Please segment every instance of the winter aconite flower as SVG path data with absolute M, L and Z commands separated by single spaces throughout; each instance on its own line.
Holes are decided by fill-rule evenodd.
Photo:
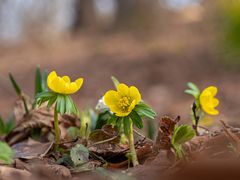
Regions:
M 219 111 L 215 109 L 218 106 L 219 102 L 219 101 L 216 97 L 215 99 L 215 94 L 216 96 L 218 89 L 217 91 L 217 87 L 213 86 L 210 86 L 203 90 L 199 97 L 199 99 L 201 107 L 204 111 L 206 113 L 210 115 L 218 115 L 219 113 Z
M 215 109 L 218 105 L 219 104 L 219 100 L 216 98 L 215 97 L 217 93 L 218 89 L 214 86 L 210 86 L 206 88 L 202 91 L 193 83 L 189 82 L 187 85 L 189 89 L 185 90 L 185 93 L 192 95 L 194 97 L 194 101 L 192 105 L 191 113 L 194 124 L 193 126 L 195 130 L 197 135 L 199 135 L 198 130 L 198 125 L 199 123 L 203 124 L 207 124 L 209 125 L 213 122 L 212 115 L 218 115 L 219 113 L 219 111 Z
M 60 143 L 61 139 L 60 134 L 61 134 L 59 126 L 58 118 L 58 114 L 64 115 L 65 114 L 74 114 L 78 116 L 79 112 L 75 104 L 70 95 L 78 91 L 81 87 L 83 83 L 83 78 L 80 78 L 72 82 L 68 76 L 64 76 L 62 77 L 58 76 L 56 72 L 54 71 L 53 71 L 48 75 L 47 80 L 47 84 L 49 88 L 51 91 L 48 90 L 37 93 L 36 98 L 36 103 L 39 107 L 42 103 L 47 102 L 47 107 L 49 108 L 54 105 L 54 119 L 55 139 L 55 143 L 57 148 Z
M 143 119 L 141 118 L 146 118 L 153 119 L 156 117 L 156 113 L 147 105 L 141 100 L 141 95 L 138 89 L 134 86 L 129 87 L 125 84 L 121 83 L 114 77 L 111 77 L 117 90 L 110 90 L 106 92 L 103 98 L 105 103 L 108 108 L 110 116 L 107 122 L 108 124 L 115 125 L 118 129 L 120 133 L 124 133 L 124 136 L 128 138 L 129 149 L 130 151 L 128 155 L 129 160 L 132 162 L 133 166 L 137 166 L 139 164 L 135 147 L 134 137 L 133 130 L 133 125 L 140 129 L 143 128 Z
M 73 82 L 71 82 L 70 78 L 68 76 L 64 76 L 62 77 L 58 76 L 56 72 L 54 71 L 52 71 L 48 76 L 47 81 L 48 87 L 54 92 L 61 94 L 72 94 L 78 91 L 81 87 L 83 83 L 83 78 L 79 78 Z
M 117 86 L 117 91 L 111 90 L 107 91 L 105 95 L 104 96 L 104 101 L 111 111 L 116 114 L 116 116 L 122 117 L 127 116 L 131 113 L 135 106 L 139 103 L 141 99 L 141 95 L 136 87 L 133 86 L 129 87 L 126 85 L 122 83 Z

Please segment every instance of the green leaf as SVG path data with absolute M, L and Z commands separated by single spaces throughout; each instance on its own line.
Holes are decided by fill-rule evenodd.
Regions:
M 7 135 L 8 134 L 13 130 L 14 126 L 14 116 L 13 114 L 9 116 L 6 122 L 3 120 L 1 116 L 0 117 L 0 135 L 5 135 L 3 134 Z
M 122 117 L 124 128 L 124 134 L 129 135 L 130 131 L 130 121 L 129 117 L 124 117 L 123 119 Z
M 200 93 L 200 91 L 196 84 L 192 83 L 193 82 L 188 82 L 187 85 L 189 88 L 196 92 Z
M 22 92 L 21 89 L 14 78 L 11 73 L 9 73 L 9 77 L 12 84 L 18 96 L 21 96 Z
M 194 83 L 189 82 L 188 81 L 187 86 L 190 88 L 184 91 L 186 94 L 190 94 L 190 95 L 194 96 L 195 99 L 199 99 L 198 98 L 200 94 L 201 93 L 199 89 Z
M 7 143 L 3 142 L 0 141 L 0 161 L 1 161 L 6 164 L 11 164 L 13 162 L 13 158 L 15 154 L 15 153 Z
M 183 149 L 182 146 L 182 145 L 175 144 L 174 147 L 174 149 L 176 153 L 177 157 L 181 159 L 184 158 L 185 154 Z
M 198 98 L 199 95 L 200 94 L 195 91 L 188 89 L 184 91 L 186 94 L 189 94 L 195 97 L 196 98 Z
M 65 99 L 63 95 L 59 95 L 57 96 L 56 105 L 58 107 L 56 107 L 58 114 L 59 112 L 62 116 L 65 112 Z
M 66 103 L 65 101 L 66 111 L 66 113 L 70 114 L 74 111 L 72 109 L 74 108 L 71 100 L 70 101 L 70 96 L 66 96 L 65 99 Z
M 116 88 L 117 88 L 120 83 L 117 79 L 116 77 L 112 76 L 111 77 L 111 78 Z
M 76 145 L 71 149 L 70 154 L 71 159 L 76 167 L 77 166 L 78 166 L 83 164 L 89 161 L 89 152 L 87 148 L 83 145 L 82 144 L 78 144 Z
M 38 104 L 36 105 L 41 106 L 41 104 L 45 102 L 50 100 L 52 98 L 56 96 L 57 96 L 57 94 L 53 92 L 40 92 L 42 93 L 38 93 L 35 98 L 35 104 Z
M 134 109 L 138 114 L 138 115 L 142 117 L 146 117 L 151 119 L 155 119 L 156 115 L 156 112 L 149 107 L 149 106 L 142 102 L 140 102 L 140 103 L 136 105 Z
M 116 122 L 116 126 L 118 130 L 121 130 L 124 125 L 123 124 L 123 118 L 117 117 Z
M 116 117 L 113 113 L 113 115 L 110 115 L 112 116 L 108 119 L 107 124 L 111 124 L 115 125 L 117 121 L 117 115 Z
M 46 92 L 47 90 L 48 92 L 48 88 L 47 81 L 48 73 L 45 69 L 42 74 L 42 90 Z
M 132 111 L 130 115 L 131 119 L 132 119 L 133 123 L 137 128 L 142 129 L 143 127 L 143 122 L 141 118 L 138 114 L 137 112 L 133 111 Z
M 41 93 L 43 91 L 42 86 L 42 77 L 41 73 L 40 66 L 38 66 L 36 67 L 35 80 L 35 96 L 39 93 Z
M 5 134 L 5 125 L 4 121 L 0 115 L 0 132 L 1 136 L 3 134 Z
M 47 106 L 49 108 L 55 103 L 57 99 L 57 95 L 53 95 L 53 96 L 49 98 Z
M 15 122 L 15 118 L 14 114 L 11 114 L 8 118 L 5 124 L 5 134 L 9 134 L 14 128 Z
M 57 94 L 53 92 L 40 92 L 42 93 L 38 93 L 36 96 L 36 99 L 47 98 L 49 98 Z
M 72 106 L 70 114 L 74 114 L 78 116 L 79 115 L 79 111 L 75 104 L 70 96 L 68 96 L 70 103 L 71 101 Z
M 195 136 L 195 132 L 191 126 L 187 125 L 181 125 L 176 127 L 175 126 L 173 136 L 171 142 L 173 146 L 180 145 L 190 140 Z
M 106 110 L 102 112 L 99 113 L 101 114 L 98 114 L 98 116 L 96 120 L 96 124 L 95 129 L 101 129 L 103 125 L 108 124 L 116 124 L 116 119 L 117 119 L 114 115 L 114 119 L 113 116 L 109 111 L 110 110 Z

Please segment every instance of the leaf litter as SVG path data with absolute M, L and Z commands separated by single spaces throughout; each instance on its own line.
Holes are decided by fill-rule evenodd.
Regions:
M 222 159 L 234 160 L 234 158 L 239 157 L 240 149 L 240 129 L 232 127 L 221 121 L 222 127 L 221 131 L 203 133 L 203 135 L 194 137 L 193 139 L 183 144 L 183 148 L 187 155 L 187 160 L 177 159 L 176 155 L 171 143 L 175 127 L 180 123 L 180 116 L 174 119 L 167 116 L 162 117 L 159 122 L 157 136 L 154 142 L 148 139 L 143 135 L 135 130 L 135 135 L 139 137 L 135 144 L 136 152 L 141 164 L 135 168 L 130 168 L 129 160 L 126 156 L 129 150 L 128 145 L 120 143 L 121 137 L 118 130 L 109 125 L 103 125 L 102 128 L 91 132 L 88 138 L 81 138 L 76 130 L 73 140 L 68 134 L 69 127 L 80 127 L 80 119 L 74 116 L 65 115 L 60 118 L 60 126 L 63 133 L 61 137 L 63 140 L 58 151 L 54 151 L 54 144 L 52 140 L 51 134 L 53 134 L 53 110 L 44 106 L 38 109 L 32 109 L 30 105 L 32 100 L 27 100 L 29 111 L 28 115 L 25 112 L 23 102 L 18 100 L 14 109 L 15 123 L 14 128 L 4 138 L 12 147 L 15 152 L 15 162 L 12 166 L 0 165 L 0 172 L 3 178 L 11 180 L 10 174 L 20 174 L 20 176 L 26 178 L 33 177 L 53 179 L 60 178 L 88 177 L 91 178 L 97 177 L 106 178 L 121 177 L 132 179 L 144 179 L 146 178 L 157 179 L 157 177 L 168 177 L 169 174 L 177 174 L 184 169 L 189 173 L 188 166 L 192 164 L 200 164 L 203 160 Z M 40 130 L 38 134 L 33 135 L 33 130 Z M 100 169 L 104 166 L 104 170 Z

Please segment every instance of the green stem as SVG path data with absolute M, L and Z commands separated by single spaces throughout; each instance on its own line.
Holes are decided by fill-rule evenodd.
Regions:
M 57 103 L 55 106 L 54 113 L 54 122 L 55 136 L 55 141 L 57 147 L 60 143 L 60 132 L 58 120 Z
M 177 157 L 180 159 L 184 159 L 185 155 L 183 150 L 181 146 L 176 146 L 174 147 Z
M 140 164 L 139 163 L 138 161 L 136 152 L 134 142 L 133 127 L 133 123 L 131 119 L 129 119 L 130 123 L 129 135 L 128 136 L 129 141 L 129 145 L 131 157 L 132 162 L 134 167 Z

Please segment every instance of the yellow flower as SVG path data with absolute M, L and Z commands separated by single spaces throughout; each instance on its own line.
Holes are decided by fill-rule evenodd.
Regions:
M 219 104 L 219 100 L 216 98 L 213 97 L 217 94 L 217 87 L 213 86 L 210 86 L 203 90 L 203 92 L 201 93 L 199 98 L 201 107 L 207 114 L 212 115 L 218 115 L 219 113 L 219 111 L 215 109 L 218 105 Z
M 73 82 L 71 82 L 70 78 L 67 76 L 65 76 L 61 77 L 57 75 L 55 71 L 52 71 L 48 76 L 47 81 L 48 87 L 53 91 L 57 93 L 64 94 L 72 94 L 78 91 L 81 87 L 83 83 L 83 78 L 80 78 L 76 80 Z
M 111 111 L 116 114 L 116 116 L 122 117 L 127 116 L 131 113 L 135 106 L 135 105 L 139 103 L 141 99 L 141 95 L 136 87 L 133 86 L 129 87 L 127 85 L 123 84 L 119 84 L 117 87 L 117 91 L 111 90 L 107 91 L 104 96 L 104 101 Z

